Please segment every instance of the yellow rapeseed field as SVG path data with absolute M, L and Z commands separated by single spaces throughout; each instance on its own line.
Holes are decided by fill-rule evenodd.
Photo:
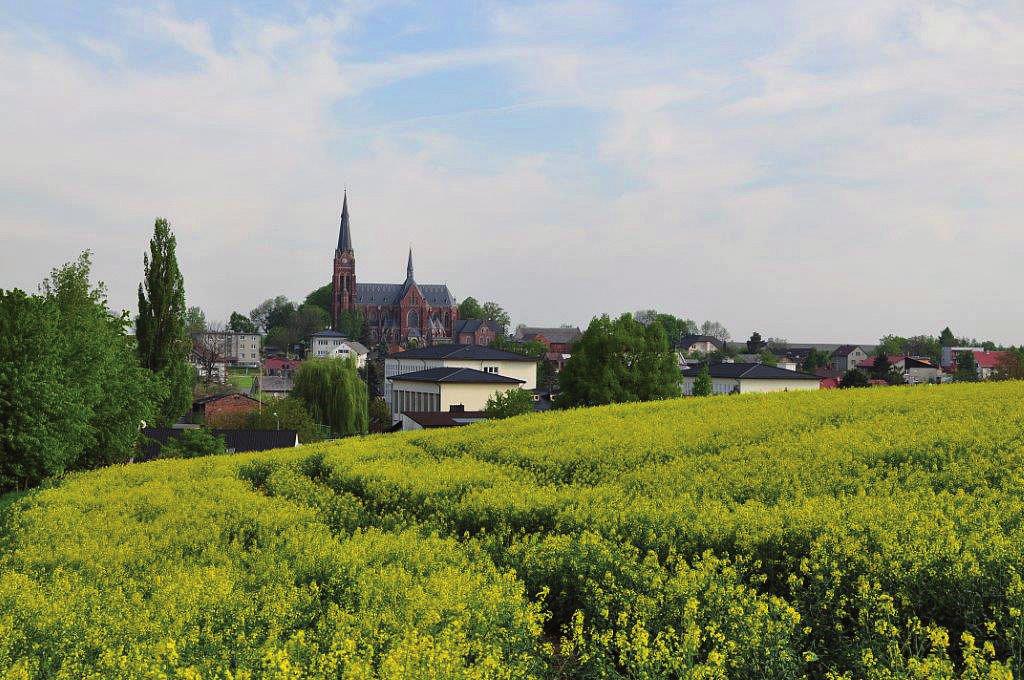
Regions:
M 0 510 L 0 675 L 16 678 L 1008 678 L 1024 670 L 1024 383 L 1002 383 L 685 399 L 536 415 L 451 430 L 368 437 L 274 452 L 135 464 L 69 476 Z

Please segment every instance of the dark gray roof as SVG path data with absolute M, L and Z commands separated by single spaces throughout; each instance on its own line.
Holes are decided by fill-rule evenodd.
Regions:
M 391 305 L 399 303 L 406 290 L 406 284 L 368 283 L 356 283 L 356 303 L 372 305 Z M 445 284 L 416 284 L 427 302 L 433 307 L 455 307 L 455 299 Z
M 860 347 L 856 345 L 845 344 L 839 346 L 833 351 L 832 356 L 847 356 L 855 350 Z
M 312 334 L 310 337 L 317 337 L 340 338 L 346 338 L 345 334 L 335 330 L 331 329 L 325 329 Z
M 513 384 L 525 383 L 525 381 L 493 373 L 489 373 L 471 368 L 449 367 L 438 367 L 392 376 L 389 380 L 396 381 L 459 383 L 480 383 Z
M 340 251 L 353 251 L 351 238 L 349 216 L 347 205 L 347 191 L 343 200 L 343 205 L 340 223 L 338 244 L 337 249 Z
M 410 349 L 390 355 L 392 358 L 403 359 L 449 359 L 507 361 L 535 362 L 536 359 L 525 355 L 489 347 L 463 344 L 443 344 Z
M 543 335 L 549 342 L 569 344 L 573 343 L 579 338 L 582 333 L 578 327 L 528 327 L 524 326 L 517 329 L 516 336 L 521 339 L 528 339 L 533 336 L 538 335 Z
M 712 336 L 704 335 L 689 334 L 683 336 L 677 344 L 677 347 L 682 348 L 687 348 L 696 343 L 705 342 L 711 343 L 720 349 L 723 348 L 723 344 L 721 340 Z
M 295 430 L 250 430 L 244 429 L 232 430 L 214 429 L 212 434 L 224 438 L 227 451 L 237 453 L 253 451 L 259 451 L 296 446 L 297 434 Z M 142 431 L 143 439 L 140 446 L 142 453 L 141 460 L 148 460 L 158 457 L 161 446 L 171 438 L 179 438 L 186 428 L 144 428 Z
M 290 392 L 293 388 L 294 382 L 292 378 L 288 376 L 271 376 L 257 376 L 254 381 L 253 386 L 253 392 L 259 391 L 268 392 Z
M 401 413 L 426 429 L 432 428 L 455 427 L 464 426 L 487 419 L 487 415 L 482 411 L 466 411 L 452 412 L 448 411 L 430 412 L 405 411 Z
M 818 376 L 768 365 L 753 363 L 730 363 L 725 362 L 708 364 L 710 377 L 717 378 L 750 379 L 779 379 L 802 380 L 821 380 Z M 688 377 L 696 377 L 700 371 L 700 365 L 690 365 L 681 370 L 682 375 Z
M 474 333 L 482 326 L 486 326 L 497 333 L 499 329 L 495 322 L 490 320 L 472 319 L 461 319 L 453 323 L 453 336 L 463 333 Z

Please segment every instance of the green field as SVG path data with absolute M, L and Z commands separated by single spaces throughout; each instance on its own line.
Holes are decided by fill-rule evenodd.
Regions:
M 376 436 L 276 452 L 130 465 L 77 475 L 15 501 L 0 518 L 0 671 L 11 677 L 694 678 L 1008 678 L 1023 671 L 1024 630 L 1024 383 L 997 383 L 687 399 L 536 415 L 453 430 Z
M 228 383 L 238 390 L 248 393 L 251 389 L 253 385 L 254 379 L 259 373 L 259 368 L 246 368 L 230 367 L 228 370 Z

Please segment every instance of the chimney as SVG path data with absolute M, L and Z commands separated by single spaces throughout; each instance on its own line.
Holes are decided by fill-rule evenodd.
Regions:
M 464 404 L 451 404 L 450 407 L 450 413 L 465 413 L 465 408 Z

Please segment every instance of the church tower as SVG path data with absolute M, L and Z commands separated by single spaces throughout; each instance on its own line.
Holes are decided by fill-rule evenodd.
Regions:
M 338 243 L 335 253 L 332 283 L 332 322 L 334 329 L 338 328 L 341 313 L 355 308 L 356 294 L 356 284 L 355 261 L 351 238 L 349 216 L 347 205 L 347 190 L 344 196 L 340 223 Z

